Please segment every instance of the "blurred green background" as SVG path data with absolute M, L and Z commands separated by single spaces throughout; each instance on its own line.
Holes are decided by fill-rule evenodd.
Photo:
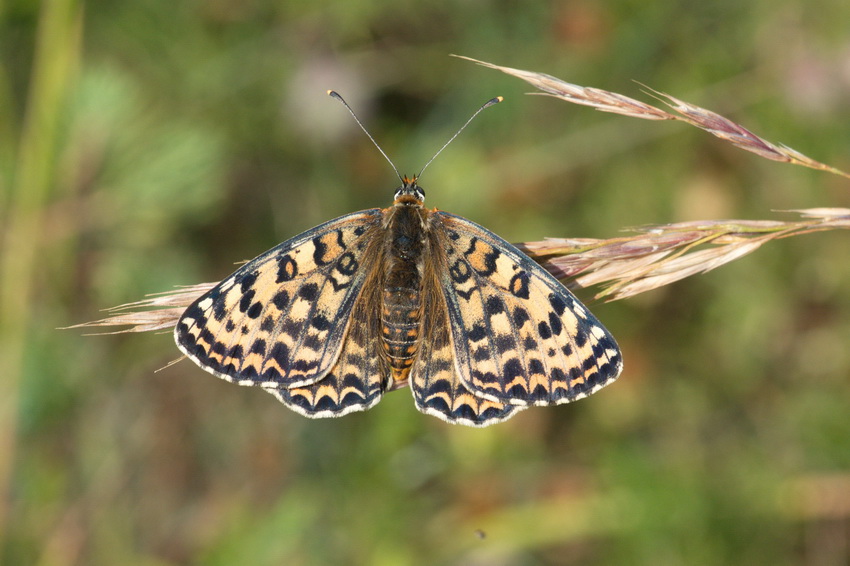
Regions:
M 850 169 L 850 4 L 841 0 L 610 1 L 320 2 L 255 0 L 161 1 L 0 1 L 0 217 L 4 247 L 0 275 L 0 560 L 11 565 L 342 564 L 538 565 L 557 564 L 848 564 L 850 555 L 850 236 L 826 233 L 778 241 L 722 269 L 622 302 L 591 305 L 625 350 L 626 369 L 618 383 L 577 404 L 523 412 L 509 422 L 480 430 L 453 427 L 416 411 L 407 390 L 391 393 L 374 410 L 337 420 L 311 421 L 290 412 L 268 394 L 219 381 L 187 361 L 154 374 L 179 354 L 168 333 L 89 337 L 55 328 L 101 317 L 99 310 L 184 284 L 222 279 L 241 261 L 327 219 L 358 209 L 388 205 L 398 180 L 341 106 L 324 94 L 331 87 L 345 96 L 404 174 L 414 174 L 481 102 L 500 94 L 507 101 L 480 116 L 426 172 L 427 204 L 468 217 L 514 242 L 560 236 L 609 238 L 634 225 L 712 218 L 792 218 L 774 210 L 850 204 L 850 181 L 826 174 L 762 160 L 681 124 L 637 121 L 524 94 L 531 88 L 517 80 L 447 56 L 453 52 L 640 97 L 635 80 L 734 118 L 763 136 L 846 170 Z

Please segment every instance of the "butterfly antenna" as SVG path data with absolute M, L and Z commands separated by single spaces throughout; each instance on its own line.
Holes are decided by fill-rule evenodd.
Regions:
M 434 155 L 422 168 L 419 173 L 414 179 L 419 179 L 426 169 L 431 163 L 470 123 L 481 111 L 505 100 L 502 96 L 498 96 L 489 100 L 485 103 L 476 111 L 473 114 L 466 122 Z
M 354 119 L 355 121 L 375 146 L 388 162 L 396 173 L 400 181 L 405 182 L 395 165 L 375 140 L 362 123 L 352 109 L 340 94 L 332 90 L 327 90 L 328 95 L 342 103 Z

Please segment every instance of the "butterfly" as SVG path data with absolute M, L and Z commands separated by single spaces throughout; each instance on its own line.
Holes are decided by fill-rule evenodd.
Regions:
M 616 379 L 622 370 L 622 356 L 614 338 L 568 289 L 520 250 L 480 225 L 457 215 L 424 206 L 425 192 L 415 178 L 402 177 L 391 207 L 360 211 L 336 218 L 282 243 L 245 264 L 190 305 L 180 317 L 173 335 L 180 350 L 207 372 L 239 385 L 260 386 L 294 411 L 311 418 L 336 417 L 373 407 L 385 393 L 409 385 L 417 409 L 451 423 L 481 427 L 506 420 L 528 406 L 561 404 L 586 397 Z

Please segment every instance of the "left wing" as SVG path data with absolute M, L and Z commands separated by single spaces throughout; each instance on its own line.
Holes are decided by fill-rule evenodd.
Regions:
M 323 379 L 336 363 L 346 334 L 351 312 L 367 277 L 373 270 L 376 245 L 380 243 L 382 213 L 378 208 L 338 217 L 284 242 L 247 263 L 199 298 L 184 311 L 175 327 L 174 336 L 178 347 L 203 369 L 226 380 L 243 385 L 256 385 L 274 389 L 309 385 Z

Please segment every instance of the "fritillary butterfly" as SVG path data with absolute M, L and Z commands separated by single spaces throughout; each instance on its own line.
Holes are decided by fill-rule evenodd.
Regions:
M 568 289 L 514 246 L 470 220 L 423 205 L 425 194 L 416 177 L 403 177 L 391 207 L 355 212 L 330 221 L 284 242 L 247 263 L 188 307 L 175 327 L 176 345 L 203 369 L 230 382 L 261 387 L 295 411 L 312 418 L 336 417 L 373 407 L 385 392 L 409 385 L 418 409 L 452 423 L 481 427 L 506 420 L 528 406 L 561 404 L 586 397 L 616 379 L 622 370 L 622 356 L 614 338 Z

